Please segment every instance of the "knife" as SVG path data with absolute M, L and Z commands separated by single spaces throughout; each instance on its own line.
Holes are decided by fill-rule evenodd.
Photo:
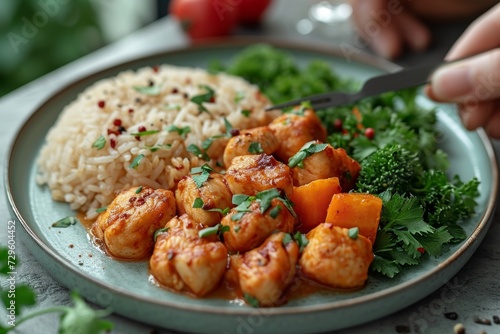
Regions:
M 455 60 L 450 62 L 443 62 L 436 64 L 414 67 L 401 70 L 397 72 L 378 76 L 371 78 L 365 82 L 361 90 L 355 93 L 330 92 L 298 99 L 274 105 L 265 109 L 267 111 L 300 105 L 302 102 L 309 101 L 313 109 L 320 109 L 348 104 L 355 102 L 366 97 L 375 96 L 388 91 L 395 91 L 425 84 L 429 82 L 432 73 L 440 66 L 456 62 Z

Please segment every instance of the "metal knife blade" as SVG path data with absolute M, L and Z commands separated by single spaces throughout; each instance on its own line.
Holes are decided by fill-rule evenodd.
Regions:
M 386 92 L 399 90 L 422 85 L 428 83 L 432 73 L 439 67 L 449 62 L 441 62 L 443 63 L 422 66 L 409 68 L 393 73 L 386 74 L 374 77 L 367 80 L 360 91 L 356 93 L 348 93 L 334 92 L 315 95 L 290 101 L 272 106 L 265 110 L 274 110 L 299 105 L 303 102 L 309 101 L 313 109 L 319 109 L 337 106 L 352 103 L 360 99 L 381 94 Z

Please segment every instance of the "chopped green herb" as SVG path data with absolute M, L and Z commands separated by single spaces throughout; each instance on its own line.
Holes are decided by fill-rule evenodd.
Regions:
M 276 188 L 272 188 L 272 189 L 265 190 L 260 192 L 256 194 L 256 198 L 260 200 L 260 211 L 263 215 L 271 206 L 271 201 L 275 198 L 277 198 L 281 196 L 281 195 L 280 191 Z
M 205 164 L 200 167 L 196 167 L 192 169 L 191 170 L 192 178 L 198 188 L 200 188 L 203 184 L 205 182 L 209 179 L 210 175 L 210 173 L 214 171 L 213 170 L 209 165 Z M 200 174 L 198 175 L 192 175 L 194 174 Z
M 139 93 L 151 96 L 155 96 L 159 95 L 161 91 L 161 87 L 159 86 L 133 86 L 133 89 Z
M 205 182 L 209 179 L 210 175 L 210 173 L 208 172 L 204 172 L 198 175 L 192 175 L 192 178 L 198 188 L 200 188 L 203 184 Z
M 137 168 L 137 167 L 145 156 L 143 155 L 145 154 L 140 154 L 134 158 L 129 166 L 129 168 L 133 169 Z
M 250 197 L 249 195 L 241 194 L 234 194 L 232 198 L 232 204 L 237 205 L 238 205 L 246 201 Z
M 191 128 L 188 126 L 180 128 L 174 125 L 169 125 L 166 130 L 169 132 L 176 132 L 181 136 L 184 138 L 186 138 L 187 134 L 191 132 Z
M 169 149 L 171 148 L 171 144 L 167 144 L 163 145 L 158 145 L 150 146 L 146 146 L 150 151 L 154 153 L 155 152 L 159 150 L 160 149 Z
M 180 111 L 181 110 L 181 106 L 176 104 L 170 104 L 172 105 L 167 105 L 163 107 L 163 109 L 169 111 L 169 110 L 173 110 Z
M 57 221 L 51 225 L 52 227 L 59 228 L 66 228 L 70 226 L 75 225 L 78 221 L 78 219 L 76 217 L 68 216 Z
M 233 229 L 235 233 L 238 233 L 240 231 L 241 227 L 240 225 L 236 225 Z
M 217 225 L 200 230 L 198 234 L 199 238 L 202 238 L 217 234 L 221 225 L 222 224 L 217 224 Z
M 284 237 L 282 242 L 285 247 L 288 243 L 289 243 L 293 241 L 293 240 L 292 236 L 288 233 L 286 233 Z
M 302 252 L 304 248 L 308 245 L 309 241 L 306 236 L 306 235 L 299 232 L 296 232 L 293 237 L 299 246 L 299 252 Z
M 136 137 L 136 136 L 140 137 L 145 136 L 156 134 L 160 132 L 159 130 L 150 130 L 146 131 L 142 131 L 134 133 L 129 133 L 133 136 Z
M 358 236 L 359 232 L 359 228 L 357 227 L 353 227 L 348 230 L 348 235 L 351 239 L 356 240 Z
M 106 140 L 104 136 L 102 134 L 92 145 L 93 148 L 97 148 L 97 150 L 99 150 L 103 149 L 106 143 Z
M 242 114 L 246 117 L 248 118 L 249 116 L 250 118 L 251 110 L 245 109 L 243 110 L 241 110 L 241 114 Z
M 107 210 L 107 206 L 103 206 L 105 207 L 101 207 L 95 210 L 96 213 L 101 213 L 106 211 Z
M 243 91 L 237 91 L 235 95 L 234 102 L 236 104 L 237 104 L 242 101 L 245 97 L 245 92 Z
M 289 164 L 288 164 L 290 168 L 297 166 L 301 168 L 304 168 L 303 164 L 303 160 L 313 154 L 323 151 L 328 145 L 329 144 L 324 144 L 316 143 L 315 141 L 311 141 L 307 143 L 296 153 L 296 154 L 289 159 Z
M 275 219 L 276 219 L 282 209 L 283 208 L 279 205 L 275 206 L 275 207 L 271 209 L 269 213 L 272 218 Z
M 143 187 L 144 186 L 140 186 L 136 189 L 135 194 L 138 194 L 142 191 Z
M 211 158 L 196 145 L 195 144 L 191 144 L 187 147 L 187 151 L 193 154 L 199 158 L 204 159 L 202 160 L 209 161 L 210 159 Z
M 204 204 L 203 200 L 200 198 L 198 197 L 194 200 L 192 208 L 200 208 L 202 209 Z
M 199 95 L 194 96 L 189 100 L 192 102 L 198 105 L 199 111 L 202 112 L 208 112 L 208 110 L 203 104 L 203 103 L 207 103 L 212 102 L 215 96 L 215 92 L 213 89 L 206 85 L 200 85 L 200 88 L 204 88 L 207 92 Z
M 252 307 L 256 308 L 260 307 L 260 304 L 258 300 L 254 297 L 246 293 L 245 293 L 243 297 L 246 302 L 246 303 Z
M 154 232 L 153 239 L 155 243 L 157 240 L 157 236 L 158 238 L 159 234 L 166 232 L 169 230 L 169 226 L 158 229 Z
M 260 143 L 258 142 L 251 142 L 248 149 L 248 152 L 252 154 L 259 154 L 264 153 L 264 151 Z
M 224 123 L 225 127 L 225 134 L 228 138 L 232 137 L 231 132 L 233 129 L 233 127 L 231 123 L 225 118 L 223 118 Z

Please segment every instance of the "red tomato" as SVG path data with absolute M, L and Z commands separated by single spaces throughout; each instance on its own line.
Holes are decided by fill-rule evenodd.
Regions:
M 262 18 L 266 10 L 272 1 L 273 0 L 233 0 L 233 2 L 240 2 L 239 7 L 239 22 L 246 24 L 255 24 L 259 22 Z
M 179 20 L 188 34 L 193 39 L 197 39 L 216 36 L 228 35 L 237 23 L 239 7 L 235 5 L 236 0 L 172 0 L 170 3 L 169 12 Z

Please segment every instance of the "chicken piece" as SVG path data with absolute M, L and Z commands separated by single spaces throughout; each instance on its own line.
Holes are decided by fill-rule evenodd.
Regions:
M 296 270 L 295 268 L 299 254 L 299 248 L 296 242 L 291 241 L 284 245 L 285 233 L 273 233 L 261 246 L 245 253 L 242 258 L 238 271 L 238 276 L 240 287 L 245 299 L 248 303 L 252 303 L 256 300 L 260 306 L 275 306 L 284 303 L 283 293 L 286 288 L 293 280 Z
M 262 191 L 268 189 L 277 188 L 284 191 L 288 198 L 293 190 L 293 182 L 290 170 L 288 166 L 278 161 L 272 156 L 264 154 L 258 155 L 247 155 L 235 157 L 226 172 L 225 177 L 229 187 L 233 194 L 244 194 L 253 196 Z
M 226 269 L 228 257 L 226 247 L 219 241 L 215 235 L 200 238 L 198 233 L 204 227 L 185 214 L 179 217 L 175 217 L 169 221 L 165 227 L 167 230 L 158 235 L 153 254 L 150 260 L 150 272 L 159 284 L 177 291 L 183 291 L 191 293 L 197 296 L 204 296 L 215 288 L 221 280 Z
M 270 155 L 278 149 L 279 143 L 272 130 L 266 126 L 243 131 L 238 135 L 231 138 L 228 143 L 224 151 L 224 158 L 223 158 L 226 168 L 229 167 L 234 157 L 244 155 L 264 153 Z
M 207 210 L 218 208 L 222 210 L 232 207 L 232 194 L 223 176 L 216 173 L 210 173 L 208 180 L 198 187 L 193 178 L 197 175 L 190 175 L 183 177 L 179 183 L 175 192 L 178 214 L 181 215 L 185 213 L 189 215 L 196 221 L 201 223 L 205 226 L 213 226 L 219 223 L 223 216 L 221 212 Z M 204 202 L 202 208 L 193 208 L 193 204 L 198 197 Z
M 303 114 L 289 113 L 284 114 L 271 122 L 269 126 L 277 138 L 280 146 L 275 153 L 276 157 L 281 161 L 287 163 L 289 158 L 299 151 L 302 146 L 308 142 L 314 140 L 325 142 L 327 137 L 327 133 L 325 128 L 315 113 L 311 110 L 308 109 L 303 112 Z
M 118 258 L 136 260 L 144 259 L 150 256 L 153 250 L 154 245 L 153 236 L 155 231 L 165 225 L 171 218 L 175 216 L 176 211 L 174 195 L 171 191 L 163 189 L 154 189 L 144 186 L 142 187 L 133 187 L 127 190 L 122 191 L 111 203 L 104 212 L 99 215 L 92 228 L 92 232 L 96 238 L 100 239 L 104 244 L 107 252 L 111 255 Z
M 334 149 L 331 145 L 327 144 L 326 148 L 320 152 L 314 153 L 302 160 L 303 167 L 296 166 L 291 169 L 292 171 L 293 182 L 295 186 L 303 185 L 315 180 L 333 177 L 338 177 L 343 191 L 347 192 L 353 188 L 355 184 L 361 168 L 360 164 L 355 160 L 349 157 L 344 149 Z M 311 145 L 317 145 L 322 144 L 317 141 Z
M 209 147 L 205 150 L 205 152 L 208 156 L 211 159 L 216 163 L 212 164 L 214 165 L 214 169 L 219 170 L 218 165 L 223 166 L 224 161 L 223 158 L 224 152 L 229 140 L 230 139 L 225 136 L 221 136 L 223 137 L 216 138 L 212 138 L 212 142 Z M 222 170 L 222 168 L 219 169 Z
M 307 238 L 309 242 L 303 251 L 299 262 L 303 275 L 313 280 L 334 288 L 344 288 L 349 289 L 362 287 L 365 283 L 368 277 L 368 271 L 374 256 L 371 242 L 366 238 L 359 235 L 354 239 L 348 236 L 348 229 L 335 226 L 328 223 L 322 223 L 307 234 Z
M 288 233 L 292 232 L 296 223 L 296 219 L 279 199 L 275 198 L 271 200 L 270 207 L 263 213 L 261 213 L 261 202 L 253 200 L 247 210 L 250 212 L 240 211 L 235 207 L 222 219 L 221 224 L 229 227 L 229 230 L 225 231 L 223 235 L 225 244 L 230 252 L 244 252 L 252 249 L 258 246 L 270 235 L 276 231 L 280 231 Z M 239 214 L 244 214 L 238 219 Z

